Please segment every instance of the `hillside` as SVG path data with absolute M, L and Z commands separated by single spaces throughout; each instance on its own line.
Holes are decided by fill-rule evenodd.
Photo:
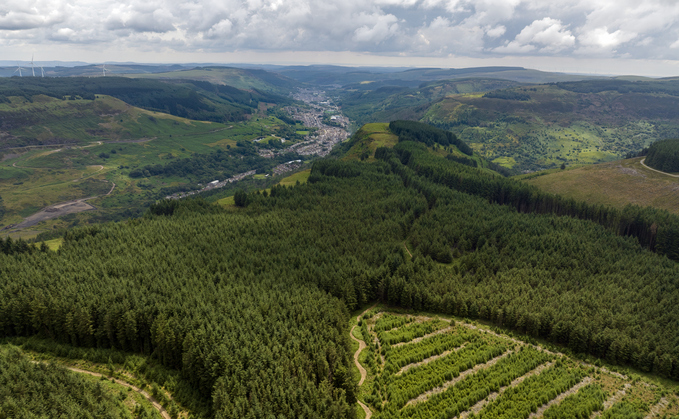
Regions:
M 607 80 L 492 88 L 488 83 L 478 83 L 477 88 L 491 91 L 485 94 L 456 92 L 452 89 L 428 89 L 426 85 L 416 89 L 396 87 L 349 93 L 343 97 L 343 108 L 346 114 L 365 122 L 384 122 L 399 118 L 423 121 L 452 131 L 484 157 L 506 167 L 524 171 L 558 167 L 562 164 L 583 164 L 616 160 L 630 152 L 636 152 L 659 139 L 679 136 L 679 98 L 676 94 L 677 80 L 643 81 Z
M 648 169 L 641 164 L 642 157 L 593 165 L 581 166 L 564 170 L 555 169 L 516 177 L 547 192 L 594 204 L 612 206 L 620 209 L 629 204 L 666 210 L 679 215 L 679 178 L 665 175 Z
M 135 78 L 171 80 L 189 80 L 204 81 L 218 85 L 226 85 L 245 90 L 256 90 L 260 92 L 266 92 L 284 95 L 289 94 L 291 90 L 300 84 L 294 80 L 286 77 L 279 74 L 257 69 L 248 69 L 225 67 L 198 67 L 191 69 L 185 69 L 169 72 L 125 74 L 126 77 Z
M 151 110 L 191 119 L 221 122 L 244 120 L 257 111 L 260 102 L 284 105 L 293 102 L 288 98 L 265 93 L 245 91 L 228 86 L 214 85 L 206 82 L 170 83 L 153 80 L 141 80 L 118 77 L 78 78 L 39 78 L 28 77 L 20 78 L 0 79 L 0 104 L 9 103 L 13 97 L 22 97 L 30 103 L 35 95 L 41 95 L 63 100 L 83 99 L 94 100 L 96 95 L 100 94 L 112 96 L 131 105 Z M 26 113 L 14 115 L 11 107 L 2 111 L 0 129 L 5 130 L 21 126 L 30 125 L 37 116 Z
M 647 212 L 628 213 L 594 207 L 537 192 L 533 187 L 437 156 L 426 145 L 426 136 L 376 149 L 374 162 L 323 160 L 316 162 L 306 183 L 245 194 L 242 206 L 223 208 L 200 200 L 162 201 L 150 207 L 144 218 L 69 230 L 59 251 L 21 249 L 10 255 L 0 254 L 0 337 L 46 339 L 45 349 L 79 358 L 109 349 L 154 360 L 178 374 L 156 376 L 159 385 L 186 398 L 193 397 L 196 417 L 323 416 L 356 418 L 357 398 L 375 407 L 384 403 L 383 418 L 437 411 L 458 391 L 446 392 L 400 411 L 410 399 L 445 384 L 477 385 L 464 410 L 490 395 L 487 390 L 513 384 L 500 397 L 486 404 L 489 413 L 507 411 L 507 403 L 521 409 L 521 418 L 563 393 L 563 402 L 547 408 L 581 408 L 582 400 L 565 397 L 571 393 L 608 400 L 628 383 L 636 386 L 637 382 L 527 348 L 507 337 L 476 333 L 461 320 L 459 330 L 471 329 L 468 334 L 440 336 L 458 343 L 434 356 L 430 340 L 413 340 L 445 328 L 433 315 L 480 321 L 558 346 L 596 364 L 631 366 L 643 373 L 677 380 L 679 376 L 679 355 L 674 344 L 679 337 L 679 296 L 676 263 L 663 255 L 676 258 L 677 219 Z M 383 375 L 366 395 L 352 372 L 352 349 L 348 328 L 351 312 L 379 301 L 398 309 L 420 313 L 411 327 L 397 320 L 377 331 L 385 357 L 375 374 Z M 655 409 L 675 415 L 671 383 L 637 387 L 609 413 Z M 415 350 L 402 360 L 422 358 L 427 367 L 413 367 L 395 377 L 398 354 Z M 541 366 L 541 373 L 519 385 L 512 381 Z M 486 374 L 501 374 L 497 380 L 478 380 L 482 363 Z M 126 369 L 135 367 L 121 356 Z
M 296 154 L 280 153 L 272 158 L 263 158 L 257 152 L 258 148 L 276 151 L 282 146 L 275 141 L 253 143 L 264 133 L 287 139 L 289 145 L 304 139 L 295 132 L 305 128 L 299 123 L 289 124 L 268 113 L 266 107 L 250 110 L 255 116 L 249 120 L 226 124 L 193 120 L 134 107 L 113 97 L 98 95 L 92 100 L 85 99 L 63 100 L 41 95 L 27 97 L 12 96 L 0 106 L 3 146 L 0 152 L 3 161 L 0 167 L 0 223 L 4 228 L 2 233 L 14 231 L 14 225 L 25 226 L 24 219 L 46 208 L 49 212 L 38 217 L 36 231 L 72 225 L 87 221 L 125 218 L 140 215 L 150 203 L 173 193 L 194 190 L 216 179 L 223 180 L 253 170 L 266 173 L 279 164 L 299 158 Z M 74 206 L 63 204 L 87 198 L 93 198 Z M 57 215 L 65 215 L 59 220 L 48 221 Z M 56 211 L 54 205 L 61 205 L 64 211 Z

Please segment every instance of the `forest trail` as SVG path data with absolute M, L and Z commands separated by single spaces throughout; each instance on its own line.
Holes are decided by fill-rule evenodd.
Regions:
M 641 165 L 648 169 L 658 173 L 664 174 L 664 175 L 676 178 L 679 178 L 679 175 L 674 175 L 664 172 L 654 169 L 650 167 L 645 164 L 645 158 L 640 161 L 640 163 Z
M 125 387 L 130 388 L 140 394 L 149 401 L 156 410 L 158 410 L 164 419 L 171 419 L 170 415 L 164 407 L 158 403 L 158 401 L 145 391 L 133 385 L 121 380 L 113 378 L 114 382 Z M 86 374 L 96 377 L 105 377 L 103 374 L 77 368 L 65 366 L 63 367 L 73 372 L 79 373 Z M 39 363 L 38 361 L 32 361 L 35 363 Z
M 353 332 L 357 325 L 354 325 L 351 329 L 350 334 L 350 338 L 358 343 L 359 347 L 354 355 L 354 362 L 359 371 L 361 376 L 360 380 L 358 384 L 359 388 L 363 383 L 367 376 L 367 372 L 363 366 L 359 363 L 359 358 L 361 351 L 367 347 L 365 341 L 354 337 Z M 366 416 L 365 419 L 370 419 L 372 415 L 370 408 L 369 408 L 359 400 L 356 400 L 360 406 L 364 411 Z M 376 306 L 376 303 L 370 307 L 357 316 L 357 321 L 359 321 L 363 315 Z
M 364 411 L 366 416 L 365 415 L 365 419 L 370 419 L 372 415 L 370 408 L 369 408 L 364 404 L 360 401 L 357 401 L 358 403 Z
M 364 341 L 357 338 L 353 336 L 353 332 L 356 327 L 357 326 L 353 326 L 350 332 L 350 336 L 352 340 L 358 342 L 359 346 L 358 350 L 354 354 L 354 362 L 356 366 L 359 370 L 361 377 L 358 386 L 361 386 L 366 379 L 367 373 L 364 367 L 360 364 L 359 360 L 359 356 L 362 350 L 367 347 Z

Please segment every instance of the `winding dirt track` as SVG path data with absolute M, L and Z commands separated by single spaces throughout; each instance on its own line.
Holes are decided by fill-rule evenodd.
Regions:
M 354 355 L 354 362 L 360 373 L 361 377 L 358 386 L 360 387 L 363 383 L 367 377 L 367 373 L 364 367 L 360 364 L 359 360 L 359 356 L 362 350 L 366 348 L 367 346 L 364 340 L 357 339 L 353 334 L 353 332 L 357 325 L 354 325 L 350 332 L 350 336 L 352 340 L 358 342 L 359 346 L 357 350 Z M 366 416 L 365 419 L 370 419 L 372 415 L 370 408 L 368 407 L 359 400 L 356 401 L 364 411 Z M 368 311 L 375 307 L 375 304 L 367 309 L 357 317 L 357 322 Z
M 679 175 L 674 175 L 664 172 L 654 169 L 650 167 L 645 164 L 645 158 L 640 161 L 641 165 L 648 169 L 658 173 L 663 174 L 670 177 L 679 178 Z
M 359 370 L 361 377 L 358 386 L 361 386 L 366 379 L 367 373 L 365 369 L 359 362 L 359 356 L 361 351 L 367 347 L 364 341 L 356 338 L 353 334 L 353 332 L 356 327 L 357 326 L 353 326 L 350 332 L 351 339 L 359 343 L 359 349 L 355 352 L 354 357 L 354 362 Z

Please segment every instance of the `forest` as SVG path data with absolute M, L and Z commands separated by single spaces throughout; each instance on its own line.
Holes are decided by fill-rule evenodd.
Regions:
M 646 153 L 645 164 L 655 169 L 665 172 L 673 173 L 674 172 L 679 172 L 679 139 L 668 139 L 655 142 L 648 147 L 648 150 L 642 150 Z
M 201 200 L 162 201 L 152 206 L 142 218 L 69 230 L 58 252 L 32 250 L 0 255 L 0 337 L 36 336 L 83 348 L 109 348 L 146 355 L 179 372 L 183 380 L 201 393 L 206 409 L 195 416 L 222 418 L 303 417 L 355 418 L 356 382 L 352 375 L 352 352 L 346 327 L 350 312 L 377 299 L 397 307 L 483 320 L 617 363 L 679 380 L 679 277 L 675 263 L 664 255 L 676 257 L 674 219 L 665 214 L 632 208 L 619 212 L 561 199 L 485 171 L 430 154 L 423 143 L 403 140 L 393 149 L 379 149 L 374 163 L 331 160 L 316 161 L 307 184 L 272 187 L 269 193 L 249 192 L 239 208 L 224 209 Z M 398 332 L 389 329 L 402 320 L 392 318 L 379 332 L 394 345 L 442 328 L 442 322 L 402 324 Z M 494 340 L 469 346 L 464 353 L 480 362 L 507 349 Z M 423 381 L 405 374 L 397 380 L 415 393 Z M 416 126 L 404 129 L 411 140 L 421 138 Z M 420 352 L 390 357 L 395 366 L 401 357 L 418 358 Z M 440 351 L 456 343 L 439 342 Z

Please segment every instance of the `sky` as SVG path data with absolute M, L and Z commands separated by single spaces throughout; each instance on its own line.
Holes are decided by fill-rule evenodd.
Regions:
M 632 74 L 652 76 L 679 76 L 679 0 L 285 0 L 1 0 L 0 5 L 0 60 L 29 61 L 33 53 L 36 61 L 75 60 L 93 63 L 109 62 L 180 63 L 192 62 L 294 64 L 323 64 L 460 68 L 476 66 L 503 65 L 588 74 Z

